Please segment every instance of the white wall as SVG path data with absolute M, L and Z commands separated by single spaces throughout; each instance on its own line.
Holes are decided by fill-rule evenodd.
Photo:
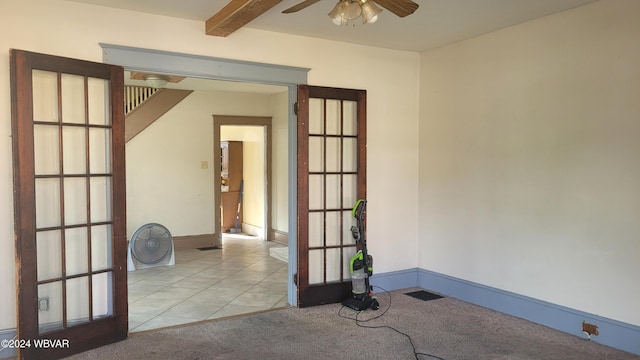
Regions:
M 0 4 L 0 29 L 4 35 L 0 39 L 0 100 L 0 227 L 0 309 L 0 329 L 15 328 L 15 287 L 12 192 L 12 162 L 10 132 L 9 49 L 13 48 L 102 62 L 102 53 L 99 42 L 201 55 L 311 68 L 308 78 L 310 84 L 327 86 L 366 89 L 368 93 L 368 180 L 368 242 L 371 253 L 376 255 L 376 273 L 417 267 L 417 231 L 417 130 L 420 57 L 414 53 L 388 50 L 248 29 L 243 29 L 226 38 L 204 36 L 204 23 L 100 7 L 59 0 L 2 0 Z M 350 68 L 343 64 L 358 64 Z
M 640 326 L 640 260 L 640 220 L 640 2 L 635 0 L 603 0 L 590 5 L 523 24 L 422 54 L 421 58 L 419 224 L 419 267 Z
M 270 97 L 266 95 L 199 91 L 195 91 L 138 135 L 128 142 L 126 147 L 127 183 L 127 231 L 129 238 L 138 227 L 150 222 L 161 223 L 169 229 L 174 236 L 214 234 L 214 220 L 219 208 L 214 206 L 213 125 L 213 114 L 264 116 L 269 116 L 271 109 Z M 207 169 L 200 168 L 203 161 L 207 163 Z M 251 103 L 252 107 L 247 107 L 246 103 Z

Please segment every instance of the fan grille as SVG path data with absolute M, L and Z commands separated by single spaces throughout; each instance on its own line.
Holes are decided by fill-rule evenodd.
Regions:
M 141 226 L 132 236 L 131 255 L 138 261 L 144 264 L 156 264 L 163 261 L 170 256 L 173 248 L 173 244 L 171 235 L 168 229 L 159 224 L 152 223 Z

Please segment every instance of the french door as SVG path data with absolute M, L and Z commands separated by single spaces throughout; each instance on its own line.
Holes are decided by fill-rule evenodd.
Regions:
M 26 346 L 18 351 L 21 359 L 50 359 L 63 357 L 123 339 L 127 336 L 126 238 L 125 213 L 123 71 L 121 67 L 11 49 L 12 138 L 13 142 L 14 198 L 17 286 L 18 337 Z
M 366 92 L 362 90 L 342 89 L 299 85 L 297 106 L 298 124 L 298 207 L 297 211 L 298 265 L 297 273 L 298 305 L 302 307 L 339 302 L 351 295 L 350 260 L 356 252 L 356 247 L 350 231 L 351 226 L 356 224 L 351 211 L 357 200 L 366 198 Z

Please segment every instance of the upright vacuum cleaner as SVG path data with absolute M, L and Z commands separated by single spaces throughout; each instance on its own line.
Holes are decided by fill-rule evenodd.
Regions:
M 372 274 L 372 256 L 368 255 L 366 243 L 365 232 L 364 217 L 366 209 L 366 201 L 360 198 L 354 206 L 352 210 L 352 215 L 357 219 L 357 226 L 351 226 L 352 235 L 356 243 L 357 252 L 352 258 L 350 262 L 350 270 L 352 278 L 352 297 L 347 299 L 342 302 L 343 305 L 357 311 L 369 309 L 376 310 L 379 308 L 379 303 L 373 295 L 372 287 L 369 282 L 369 278 Z

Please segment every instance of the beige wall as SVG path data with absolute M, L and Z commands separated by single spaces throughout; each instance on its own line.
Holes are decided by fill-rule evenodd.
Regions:
M 0 309 L 0 329 L 15 328 L 15 289 L 10 121 L 9 66 L 8 49 L 14 48 L 102 62 L 102 53 L 99 42 L 201 55 L 311 68 L 308 78 L 310 84 L 327 86 L 366 89 L 368 93 L 368 189 L 369 245 L 371 253 L 390 254 L 376 258 L 376 273 L 417 267 L 417 229 L 417 134 L 419 75 L 419 54 L 387 50 L 248 29 L 244 29 L 226 38 L 218 38 L 204 35 L 204 23 L 118 10 L 58 0 L 2 0 L 0 4 L 0 29 L 4 35 L 0 39 L 0 91 L 0 195 L 0 268 Z
M 129 238 L 138 227 L 150 222 L 161 223 L 169 229 L 174 236 L 214 234 L 214 225 L 213 220 L 219 209 L 214 205 L 213 132 L 213 114 L 260 116 L 270 116 L 271 104 L 269 95 L 195 91 L 128 143 L 126 147 L 127 183 L 127 233 Z M 263 221 L 253 216 L 259 206 L 251 204 L 245 213 L 250 221 Z M 207 163 L 207 169 L 200 168 L 203 161 Z M 252 107 L 247 107 L 246 103 L 251 103 Z M 250 195 L 255 190 L 250 187 Z
M 640 160 L 640 0 L 603 0 L 592 4 L 425 53 L 421 56 L 419 224 L 419 267 L 640 326 L 640 260 Z

